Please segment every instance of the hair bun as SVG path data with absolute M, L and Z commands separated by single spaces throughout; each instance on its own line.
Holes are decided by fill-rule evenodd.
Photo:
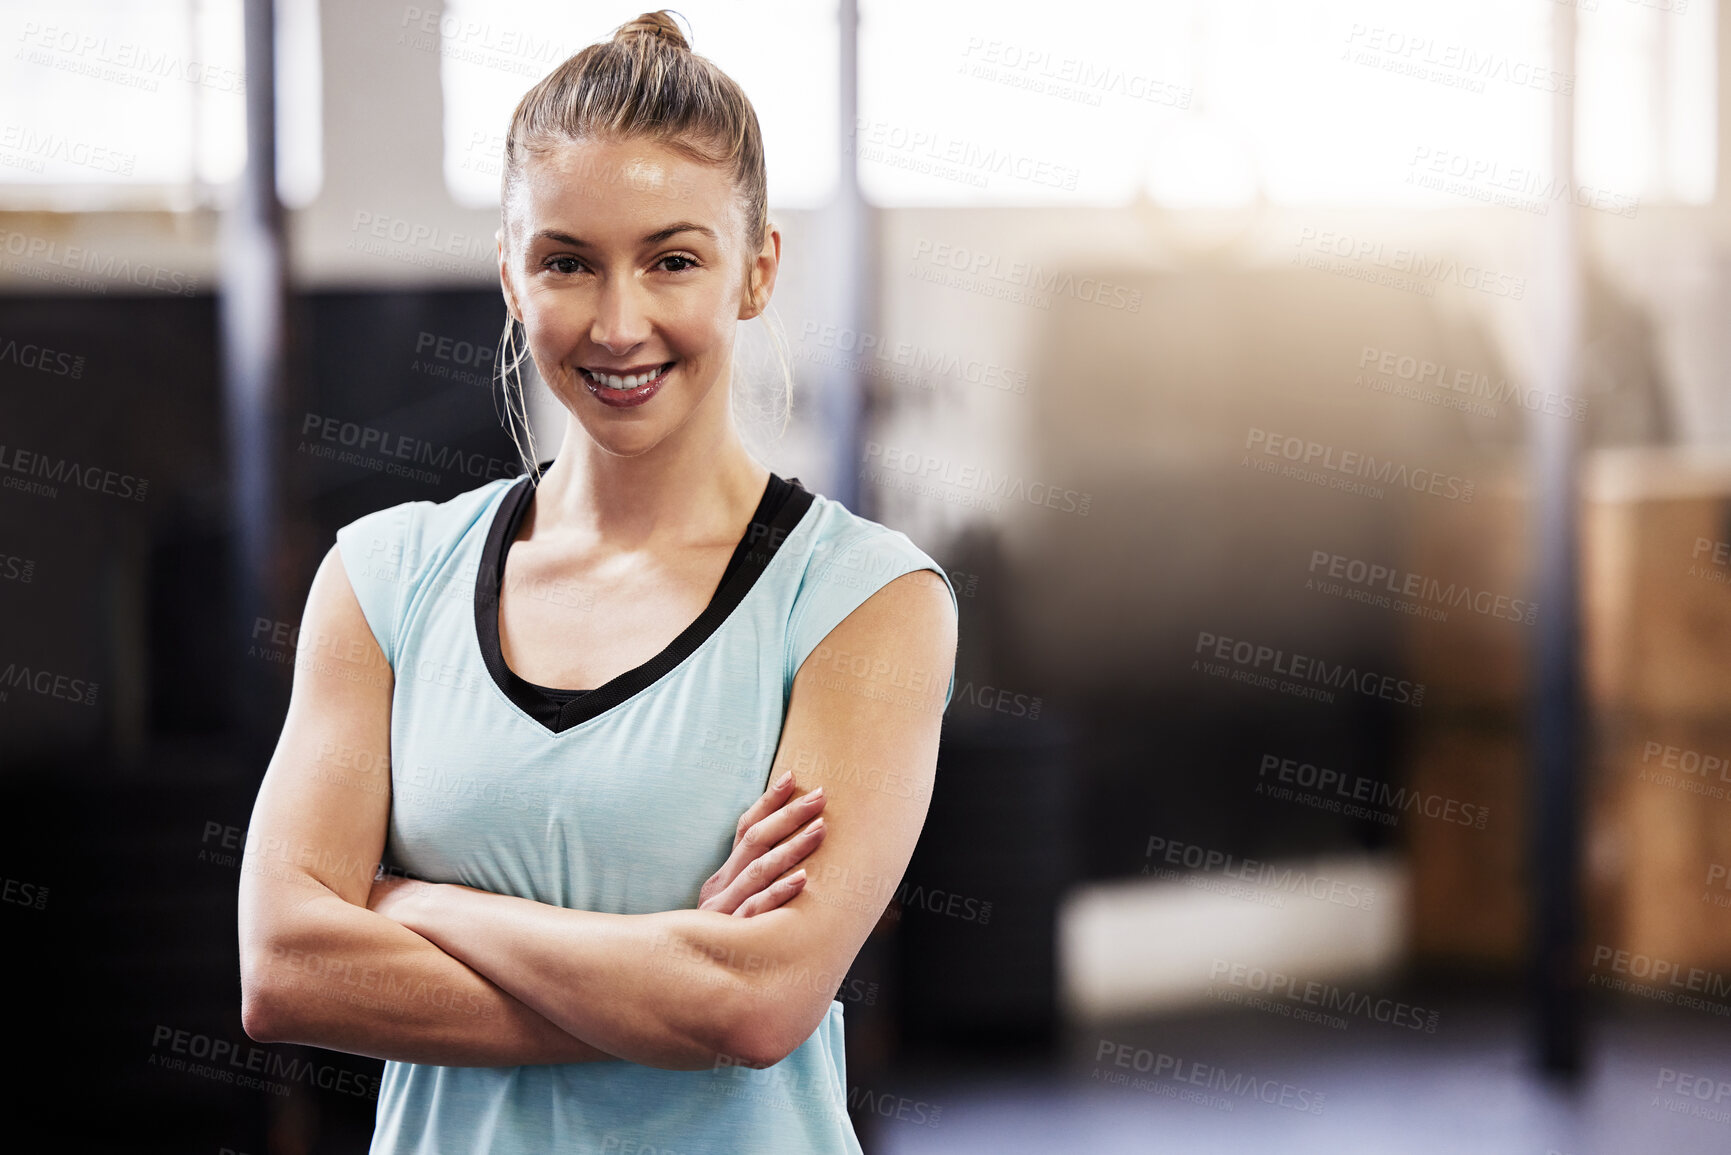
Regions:
M 656 10 L 642 15 L 620 26 L 613 34 L 614 42 L 625 42 L 639 38 L 654 37 L 675 48 L 689 50 L 689 43 L 667 10 Z

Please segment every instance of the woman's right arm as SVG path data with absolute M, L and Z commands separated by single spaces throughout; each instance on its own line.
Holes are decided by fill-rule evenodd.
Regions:
M 422 937 L 366 906 L 384 846 L 390 806 L 390 726 L 393 678 L 333 545 L 313 581 L 299 635 L 290 703 L 281 737 L 260 787 L 249 830 L 238 896 L 243 1029 L 256 1041 L 298 1043 L 386 1059 L 451 1066 L 506 1066 L 615 1059 L 570 1035 Z

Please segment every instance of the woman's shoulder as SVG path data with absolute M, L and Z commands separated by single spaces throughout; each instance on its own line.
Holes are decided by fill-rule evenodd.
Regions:
M 334 535 L 344 571 L 388 661 L 395 665 L 397 644 L 408 604 L 425 579 L 475 528 L 485 532 L 485 515 L 518 478 L 500 477 L 442 500 L 412 499 L 366 513 L 341 526 Z
M 407 500 L 360 515 L 337 530 L 338 541 L 366 539 L 367 553 L 390 549 L 400 555 L 425 552 L 425 547 L 462 535 L 502 492 L 522 478 L 505 475 L 441 500 L 424 498 Z
M 914 571 L 929 570 L 937 573 L 950 597 L 952 613 L 958 608 L 955 590 L 946 569 L 902 531 L 851 511 L 838 501 L 816 494 L 802 528 L 807 530 L 789 622 L 785 675 L 787 688 L 799 669 L 836 626 L 890 582 Z
M 814 492 L 811 510 L 808 515 L 809 531 L 805 538 L 804 550 L 808 557 L 807 574 L 834 579 L 850 574 L 869 576 L 874 573 L 887 573 L 890 578 L 909 569 L 930 568 L 942 574 L 944 568 L 903 531 L 856 513 L 837 500 Z

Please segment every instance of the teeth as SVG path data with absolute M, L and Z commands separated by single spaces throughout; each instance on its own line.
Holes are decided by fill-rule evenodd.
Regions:
M 608 388 L 622 391 L 636 388 L 651 382 L 667 366 L 663 366 L 641 374 L 621 376 L 610 374 L 601 374 L 588 370 L 583 371 L 594 382 Z

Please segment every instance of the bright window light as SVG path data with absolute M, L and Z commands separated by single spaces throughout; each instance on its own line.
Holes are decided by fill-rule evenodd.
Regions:
M 8 5 L 0 14 L 0 39 L 11 46 L 0 86 L 0 207 L 93 210 L 117 208 L 186 208 L 211 201 L 211 189 L 233 183 L 246 161 L 242 0 L 163 0 L 147 5 L 111 0 L 56 0 L 50 3 Z M 320 93 L 317 0 L 278 0 L 279 192 L 291 207 L 307 204 L 320 185 Z
M 834 0 L 686 0 L 675 7 L 695 51 L 711 59 L 740 84 L 756 110 L 764 138 L 770 203 L 779 209 L 816 207 L 833 195 L 836 181 L 837 16 Z M 444 98 L 445 178 L 455 200 L 468 207 L 497 207 L 504 135 L 520 97 L 564 59 L 587 44 L 603 39 L 639 9 L 570 4 L 568 0 L 449 0 L 441 14 L 411 28 L 427 49 L 439 51 Z
M 1080 12 L 1040 0 L 959 0 L 941 5 L 861 0 L 861 114 L 851 144 L 866 197 L 883 205 L 1116 205 L 1142 195 L 1172 207 L 1274 203 L 1436 207 L 1480 203 L 1533 209 L 1561 196 L 1629 216 L 1640 201 L 1706 203 L 1714 196 L 1716 85 L 1714 5 L 1577 0 L 1578 69 L 1551 61 L 1552 3 L 1511 4 L 1503 0 L 1105 0 Z M 1572 87 L 1578 95 L 1576 186 L 1548 174 L 1550 101 Z
M 1714 199 L 1717 121 L 1716 5 L 1709 0 L 1650 0 L 1646 3 L 1600 0 L 1596 11 L 1582 13 L 1578 22 L 1581 81 L 1577 109 L 1577 170 L 1581 184 L 1596 189 L 1618 188 L 1644 200 L 1704 204 Z

